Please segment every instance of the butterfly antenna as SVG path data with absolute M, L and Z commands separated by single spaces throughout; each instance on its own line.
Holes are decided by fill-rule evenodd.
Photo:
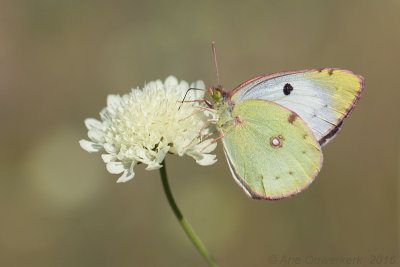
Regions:
M 186 92 L 182 101 L 182 104 L 185 100 L 187 95 L 190 90 L 197 90 L 197 88 L 189 88 Z
M 186 92 L 183 99 L 182 99 L 181 103 L 184 103 L 185 100 L 187 95 L 190 90 L 198 90 L 207 92 L 209 91 L 205 89 L 195 88 L 189 88 Z M 180 110 L 181 106 L 179 106 L 178 110 Z
M 218 65 L 217 63 L 216 52 L 215 43 L 216 42 L 212 41 L 212 47 L 214 58 L 215 65 L 216 69 L 217 76 L 218 86 L 220 86 L 219 73 Z

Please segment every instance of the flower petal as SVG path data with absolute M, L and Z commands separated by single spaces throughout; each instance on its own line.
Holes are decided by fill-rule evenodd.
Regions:
M 196 164 L 197 163 L 200 165 L 205 166 L 214 164 L 217 160 L 216 159 L 216 155 L 210 154 L 205 154 L 201 153 L 198 151 L 188 151 L 186 154 L 196 160 Z
M 186 92 L 189 88 L 189 86 L 188 82 L 187 82 L 183 80 L 179 83 L 180 90 L 186 93 Z
M 135 174 L 133 169 L 134 169 L 135 164 L 133 161 L 131 165 L 129 168 L 130 169 L 126 169 L 123 174 L 117 181 L 117 183 L 126 182 L 130 180 L 134 177 Z
M 162 81 L 160 80 L 156 80 L 155 83 L 155 89 L 157 90 L 165 88 L 164 87 L 164 85 Z
M 93 129 L 91 128 L 100 129 L 101 131 L 102 127 L 102 123 L 96 119 L 92 118 L 86 118 L 84 122 L 86 127 L 87 127 L 88 131 L 89 130 Z
M 217 146 L 217 142 L 215 142 L 211 144 L 210 144 L 213 140 L 211 139 L 209 139 L 205 141 L 197 145 L 197 146 L 202 147 L 202 149 L 207 146 L 209 146 L 201 152 L 203 153 L 209 153 L 213 151 L 216 147 Z
M 92 153 L 93 152 L 98 152 L 103 150 L 103 146 L 100 144 L 99 144 L 86 140 L 83 139 L 79 141 L 80 146 L 85 150 Z
M 192 98 L 195 99 L 200 99 L 204 98 L 205 91 L 199 90 L 192 90 L 187 94 L 191 94 Z M 199 80 L 190 84 L 190 88 L 205 89 L 205 85 L 203 81 Z
M 203 158 L 199 160 L 196 160 L 196 161 L 199 165 L 206 166 L 214 164 L 216 161 L 217 163 L 216 155 L 210 154 L 203 154 Z
M 117 150 L 112 144 L 106 143 L 105 142 L 104 147 L 105 151 L 110 154 L 116 153 L 117 151 Z
M 198 80 L 196 81 L 191 83 L 190 87 L 192 88 L 205 89 L 206 87 L 205 88 L 205 84 L 202 80 Z
M 101 120 L 106 121 L 110 120 L 110 116 L 107 108 L 103 108 L 100 112 L 100 114 L 99 112 Z
M 149 171 L 159 169 L 163 166 L 161 165 L 157 162 L 150 162 L 149 165 L 144 169 Z
M 125 169 L 124 164 L 121 162 L 110 162 L 106 164 L 106 167 L 109 172 L 113 174 L 118 174 L 122 173 Z
M 116 160 L 116 156 L 111 154 L 102 154 L 101 156 L 102 158 L 105 163 L 108 163 L 112 161 Z
M 99 143 L 105 143 L 104 132 L 96 128 L 93 128 L 88 131 L 88 137 L 93 141 Z
M 121 97 L 118 95 L 111 94 L 107 96 L 107 106 L 110 107 L 114 109 L 120 105 Z
M 174 76 L 170 75 L 172 76 L 168 76 L 165 81 L 165 87 L 168 89 L 176 87 L 178 84 L 178 79 Z

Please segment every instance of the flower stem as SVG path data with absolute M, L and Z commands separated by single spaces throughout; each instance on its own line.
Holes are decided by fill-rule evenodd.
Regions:
M 195 233 L 188 222 L 183 216 L 178 207 L 175 201 L 171 192 L 167 178 L 166 167 L 165 159 L 162 163 L 162 168 L 160 169 L 160 173 L 162 181 L 164 191 L 168 200 L 169 204 L 178 220 L 187 235 L 192 242 L 198 250 L 206 259 L 211 266 L 216 267 L 218 266 L 211 256 L 208 251 L 204 245 Z

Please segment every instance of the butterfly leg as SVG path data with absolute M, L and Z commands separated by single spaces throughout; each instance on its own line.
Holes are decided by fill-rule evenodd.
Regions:
M 211 135 L 215 134 L 216 131 L 214 131 L 202 137 L 202 140 L 204 140 L 208 139 Z
M 205 107 L 202 107 L 200 108 L 188 116 L 183 118 L 184 119 L 180 119 L 180 121 L 184 120 L 198 113 L 203 110 L 207 110 L 211 112 L 216 112 L 214 113 L 218 112 L 214 109 Z
M 187 100 L 179 101 L 177 102 L 183 103 L 198 102 L 204 102 L 209 108 L 213 108 L 213 105 L 205 99 L 198 99 L 196 100 Z
M 193 138 L 189 144 L 183 147 L 185 148 L 189 147 L 197 138 L 201 136 L 202 131 L 204 130 L 208 123 L 213 122 L 217 122 L 217 119 L 208 119 L 204 124 L 197 135 Z M 206 136 L 207 139 L 210 135 L 214 134 L 212 133 L 207 135 Z
M 221 128 L 218 128 L 219 132 L 220 132 L 220 136 L 211 141 L 211 142 L 202 149 L 200 150 L 200 154 L 201 153 L 212 144 L 216 142 L 218 140 L 223 138 L 224 137 L 224 133 L 223 133 Z

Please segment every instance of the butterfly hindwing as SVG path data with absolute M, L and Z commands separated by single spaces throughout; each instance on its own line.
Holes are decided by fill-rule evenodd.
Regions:
M 262 99 L 275 102 L 297 113 L 311 129 L 321 145 L 325 144 L 334 137 L 342 125 L 342 121 L 352 110 L 360 97 L 363 87 L 363 78 L 347 70 L 335 69 L 316 69 L 314 70 L 306 70 L 291 72 L 286 72 L 257 77 L 242 84 L 235 89 L 231 100 L 235 103 L 248 99 Z
M 316 176 L 322 164 L 322 155 L 320 146 L 312 132 L 305 123 L 297 114 L 278 104 L 269 101 L 257 99 L 251 99 L 238 102 L 231 112 L 233 120 L 222 125 L 221 129 L 224 134 L 223 143 L 229 166 L 235 179 L 245 192 L 253 198 L 276 199 L 287 197 L 296 194 L 308 186 Z

